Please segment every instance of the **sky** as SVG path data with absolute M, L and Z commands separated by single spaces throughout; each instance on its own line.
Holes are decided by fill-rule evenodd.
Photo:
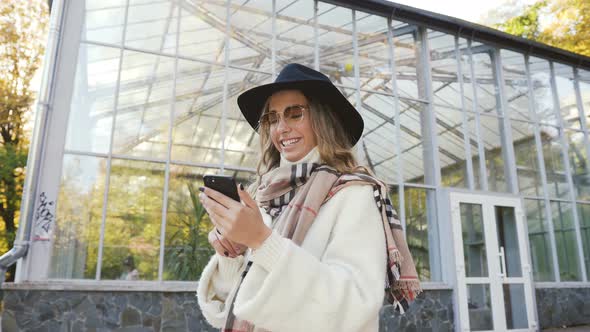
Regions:
M 445 15 L 462 19 L 468 21 L 477 23 L 480 21 L 480 17 L 492 9 L 498 8 L 508 0 L 488 0 L 484 1 L 470 0 L 394 0 L 394 2 L 418 8 Z M 522 1 L 528 4 L 536 1 L 531 0 Z

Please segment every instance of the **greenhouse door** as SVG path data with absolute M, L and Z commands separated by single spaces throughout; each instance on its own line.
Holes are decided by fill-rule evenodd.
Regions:
M 451 193 L 450 197 L 454 248 L 456 256 L 457 286 L 456 296 L 459 318 L 459 331 L 537 331 L 537 323 L 535 317 L 529 260 L 523 214 L 520 199 L 498 196 Z

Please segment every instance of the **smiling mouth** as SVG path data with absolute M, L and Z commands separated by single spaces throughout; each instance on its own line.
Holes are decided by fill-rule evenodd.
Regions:
M 286 147 L 290 146 L 300 141 L 302 139 L 300 138 L 292 138 L 294 139 L 290 139 L 282 140 L 280 141 L 281 145 L 281 146 Z

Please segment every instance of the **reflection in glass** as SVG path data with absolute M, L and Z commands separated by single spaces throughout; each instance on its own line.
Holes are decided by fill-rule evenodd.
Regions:
M 205 19 L 213 19 L 205 14 L 212 14 L 214 8 L 219 9 L 215 15 L 221 15 L 222 22 L 225 22 L 226 13 L 220 14 L 219 10 L 224 12 L 224 8 L 214 3 L 207 3 L 199 0 L 200 6 L 183 6 L 180 15 L 180 26 L 178 38 L 178 54 L 182 56 L 203 60 L 215 63 L 223 63 L 224 52 L 223 51 L 225 36 L 225 27 L 216 26 L 211 22 L 206 22 Z M 177 27 L 169 27 L 174 31 Z
M 537 151 L 534 133 L 534 126 L 532 123 L 512 120 L 511 124 L 516 167 L 519 189 L 520 193 L 529 196 L 543 197 L 543 188 L 541 176 L 542 176 L 538 166 Z
M 470 328 L 472 331 L 491 330 L 494 328 L 490 294 L 490 288 L 489 284 L 467 284 L 467 301 L 469 316 Z
M 162 159 L 166 159 L 171 106 L 172 91 L 174 83 L 174 57 L 156 56 L 138 52 L 124 51 L 120 80 L 113 147 L 113 154 L 148 157 Z
M 121 45 L 125 16 L 126 0 L 86 0 L 85 5 L 86 10 L 85 15 L 84 26 L 82 30 L 81 39 L 84 40 L 117 45 Z
M 545 204 L 543 200 L 524 199 L 525 206 L 528 232 L 533 271 L 533 276 L 535 281 L 554 281 L 553 266 L 549 232 L 549 227 L 547 223 L 545 211 Z
M 75 83 L 71 101 L 71 105 L 66 138 L 65 149 L 83 152 L 108 153 L 112 126 L 113 110 L 115 106 L 115 99 L 120 57 L 120 49 L 86 44 L 82 43 L 79 49 Z
M 88 279 L 94 279 L 96 275 L 96 266 L 97 262 L 105 181 L 105 173 L 106 159 L 66 154 L 64 155 L 59 195 L 56 204 L 56 223 L 54 234 L 52 261 L 49 265 L 51 270 L 49 274 L 49 278 Z
M 435 249 L 431 254 L 429 244 L 429 236 L 436 236 L 434 226 L 429 229 L 429 225 L 436 225 L 436 217 L 435 213 L 436 209 L 434 198 L 435 191 L 419 188 L 405 187 L 404 195 L 406 226 L 406 238 L 416 266 L 421 281 L 432 280 L 431 269 L 431 260 L 439 260 L 433 256 L 438 254 Z
M 455 53 L 455 40 L 454 36 L 435 31 L 429 30 L 428 35 L 431 51 L 431 70 L 433 97 L 433 103 L 436 114 L 438 145 L 438 155 L 441 166 L 442 183 L 446 186 L 468 188 L 467 169 L 465 142 L 469 145 L 476 144 L 476 140 L 471 140 L 469 133 L 464 129 L 461 89 L 457 75 L 458 68 Z
M 573 217 L 573 207 L 571 203 L 551 201 L 551 207 L 553 216 L 552 217 L 554 228 L 556 246 L 558 258 L 560 276 L 562 281 L 581 281 L 581 270 L 579 266 L 578 255 L 578 243 L 576 237 Z
M 360 85 L 361 89 L 365 89 L 393 94 L 391 81 L 392 73 L 390 66 L 390 60 L 389 47 L 387 37 L 387 19 L 383 16 L 371 15 L 358 11 L 356 13 L 356 25 L 359 51 L 358 60 L 360 71 Z
M 162 53 L 176 54 L 176 40 L 178 21 L 178 8 L 173 1 L 167 0 L 165 1 L 143 3 L 130 3 L 128 10 L 128 14 L 125 35 L 125 46 L 134 48 Z
M 518 231 L 513 207 L 509 207 L 495 206 L 495 212 L 498 240 L 498 244 L 504 251 L 504 255 L 506 271 L 503 271 L 506 277 L 522 277 L 522 273 L 520 255 L 520 250 L 518 236 Z
M 558 125 L 558 122 L 554 107 L 553 95 L 551 87 L 550 75 L 550 67 L 548 61 L 546 60 L 534 57 L 529 57 L 529 66 L 531 82 L 533 89 L 534 110 L 537 116 L 538 121 L 541 123 L 553 125 Z
M 488 188 L 490 191 L 503 192 L 508 192 L 509 190 L 506 182 L 507 174 L 502 143 L 502 133 L 506 132 L 502 129 L 503 124 L 500 118 L 489 116 L 480 116 L 480 120 L 481 130 L 480 135 L 485 148 L 486 168 L 487 172 Z
M 547 180 L 549 195 L 552 198 L 561 198 L 565 199 L 569 198 L 569 189 L 566 178 L 562 146 L 560 140 L 561 130 L 556 127 L 546 125 L 540 126 L 540 135 L 542 144 L 544 161 L 545 165 Z
M 587 275 L 590 275 L 590 204 L 585 204 L 577 203 L 578 213 L 580 221 L 580 229 L 583 247 L 584 257 Z
M 502 116 L 500 106 L 497 103 L 499 90 L 497 84 L 495 74 L 493 69 L 494 67 L 491 56 L 491 48 L 485 46 L 477 42 L 473 42 L 471 47 L 472 53 L 472 58 L 474 70 L 473 76 L 475 79 L 477 94 L 477 107 L 480 114 Z
M 531 115 L 529 109 L 529 101 L 528 94 L 529 92 L 524 57 L 522 54 L 506 50 L 501 50 L 502 70 L 505 85 L 504 86 L 508 108 L 507 113 L 510 118 L 522 121 L 532 121 Z
M 579 88 L 582 100 L 582 104 L 586 121 L 585 119 L 586 124 L 586 128 L 590 128 L 590 71 L 586 70 L 578 69 L 579 84 Z
M 482 205 L 476 204 L 460 203 L 461 221 L 464 257 L 465 277 L 487 277 L 488 273 L 487 252 L 485 244 L 485 234 L 482 211 Z
M 147 162 L 113 159 L 112 163 L 108 197 L 102 262 L 101 279 L 121 279 L 126 271 L 126 259 L 132 256 L 135 267 L 138 271 L 138 280 L 156 280 L 158 276 L 158 269 L 164 181 L 164 164 L 159 164 Z
M 315 34 L 313 26 L 314 18 L 314 3 L 303 0 L 276 0 L 276 7 L 277 12 L 276 25 L 277 32 L 276 39 L 276 50 L 277 62 L 281 64 L 285 63 L 294 62 L 300 63 L 313 68 L 314 61 L 315 46 L 313 42 Z M 317 16 L 321 17 L 329 11 L 331 6 L 324 6 L 321 2 L 319 5 Z M 267 1 L 259 1 L 261 7 L 268 11 L 271 7 Z M 318 34 L 327 33 L 327 27 L 321 26 Z M 272 31 L 268 29 L 263 32 Z
M 504 284 L 503 287 L 504 301 L 506 321 L 506 327 L 509 329 L 526 329 L 528 326 L 528 322 L 526 308 L 527 308 L 526 304 L 523 284 Z
M 564 126 L 567 127 L 574 127 L 580 124 L 580 119 L 574 87 L 574 78 L 573 67 L 557 63 L 554 63 L 554 68 L 555 80 L 559 102 L 560 111 Z
M 363 106 L 360 110 L 362 116 L 365 124 L 363 135 L 363 140 L 361 141 L 363 154 L 359 154 L 359 159 L 371 169 L 376 175 L 387 183 L 397 183 L 400 169 L 399 165 L 400 159 L 397 153 L 397 148 L 398 144 L 395 133 L 394 99 L 392 97 L 366 92 L 362 92 Z M 347 93 L 352 93 L 352 89 L 346 89 Z
M 589 160 L 586 151 L 587 151 L 584 139 L 584 133 L 580 131 L 570 129 L 566 129 L 565 133 L 568 140 L 568 147 L 570 167 L 572 172 L 572 178 L 577 200 L 585 200 L 590 201 L 590 170 L 588 164 Z
M 355 87 L 354 80 L 353 34 L 352 14 L 352 10 L 342 7 L 322 2 L 318 2 L 318 26 L 319 56 L 320 70 L 328 75 L 335 84 L 340 84 L 351 87 Z M 360 19 L 369 14 L 358 12 L 356 18 Z M 307 3 L 311 8 L 311 2 Z M 291 57 L 292 60 L 298 57 Z

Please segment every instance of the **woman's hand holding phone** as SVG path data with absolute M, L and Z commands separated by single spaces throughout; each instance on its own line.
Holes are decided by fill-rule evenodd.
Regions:
M 211 220 L 215 226 L 220 232 L 223 238 L 231 241 L 236 244 L 241 244 L 253 249 L 257 249 L 273 231 L 264 224 L 260 211 L 257 204 L 245 190 L 241 185 L 237 191 L 241 202 L 239 202 L 213 189 L 206 187 L 200 187 L 199 199 L 207 211 Z

